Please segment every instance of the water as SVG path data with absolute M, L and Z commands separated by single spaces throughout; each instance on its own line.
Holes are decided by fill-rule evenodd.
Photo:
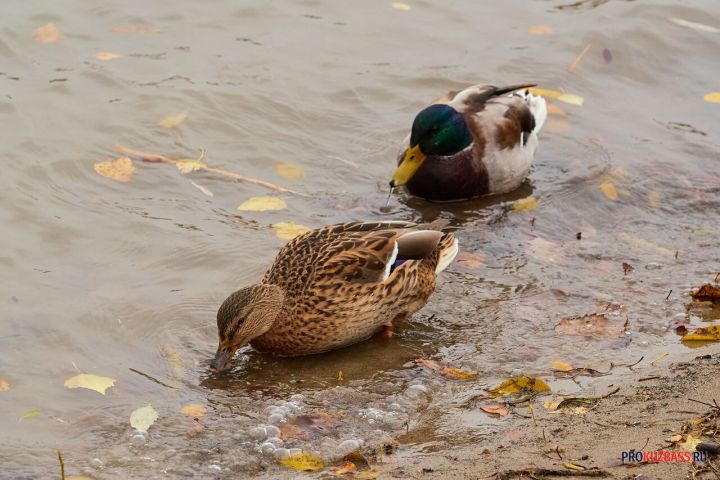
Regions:
M 390 2 L 186 2 L 7 2 L 0 24 L 1 220 L 4 226 L 0 254 L 3 318 L 0 328 L 0 376 L 11 384 L 0 396 L 2 476 L 30 478 L 57 473 L 56 448 L 63 451 L 67 474 L 106 478 L 168 478 L 282 474 L 275 458 L 297 448 L 312 450 L 331 463 L 350 447 L 395 448 L 400 460 L 484 438 L 489 442 L 513 421 L 492 419 L 478 411 L 474 397 L 511 375 L 541 375 L 556 392 L 594 392 L 622 379 L 626 368 L 601 379 L 560 380 L 548 374 L 555 359 L 597 368 L 686 351 L 669 325 L 685 317 L 688 290 L 715 277 L 719 242 L 718 105 L 702 101 L 705 94 L 720 89 L 714 62 L 720 35 L 672 23 L 672 17 L 719 26 L 717 2 L 703 0 L 679 7 L 675 2 L 580 1 L 410 3 L 410 11 L 393 9 Z M 443 220 L 456 231 L 467 258 L 447 269 L 430 304 L 387 340 L 379 339 L 317 357 L 282 360 L 243 349 L 231 376 L 213 377 L 207 367 L 216 347 L 215 310 L 228 293 L 259 278 L 283 243 L 269 225 L 290 220 L 312 227 L 349 219 Z M 437 95 L 475 82 L 506 84 L 530 81 L 584 97 L 583 107 L 557 103 L 568 115 L 549 117 L 529 181 L 513 194 L 455 205 L 434 205 L 398 194 L 383 208 L 395 153 L 417 110 Z M 177 158 L 194 158 L 202 147 L 209 165 L 283 185 L 309 196 L 282 194 L 289 208 L 278 212 L 236 212 L 239 203 L 269 191 L 203 171 L 182 175 L 172 165 L 137 162 L 133 181 L 121 184 L 95 174 L 92 164 L 115 156 L 116 143 Z M 618 338 L 599 340 L 564 335 L 553 330 L 561 318 L 594 313 L 612 301 L 623 305 L 629 331 Z M 269 425 L 319 413 L 336 415 L 339 421 L 317 438 L 279 440 Z M 413 365 L 412 359 L 434 358 L 481 374 L 475 381 L 451 381 Z M 107 394 L 64 388 L 63 382 L 80 371 L 117 379 Z M 146 434 L 136 434 L 128 423 L 131 411 L 151 403 L 161 416 Z M 34 42 L 31 31 L 52 21 L 65 36 L 51 45 Z M 277 173 L 284 162 L 300 166 L 305 178 L 291 182 Z M 512 202 L 532 195 L 541 203 L 529 213 L 511 211 Z M 188 110 L 188 119 L 173 130 L 158 127 L 159 120 Z M 208 412 L 197 421 L 178 411 L 191 402 L 206 406 Z M 527 35 L 531 25 L 550 25 L 555 32 L 542 36 Z M 714 312 L 689 316 L 694 326 L 718 317 Z M 92 57 L 97 51 L 117 52 L 121 57 L 105 62 Z M 604 183 L 614 184 L 618 200 L 608 199 L 599 188 Z M 588 43 L 591 48 L 571 73 L 567 68 Z M 39 415 L 17 421 L 33 408 Z M 626 276 L 621 263 L 635 267 Z

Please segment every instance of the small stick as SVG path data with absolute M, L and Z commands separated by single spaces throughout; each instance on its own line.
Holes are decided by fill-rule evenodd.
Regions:
M 669 292 L 667 295 L 665 300 L 668 300 L 673 291 L 671 288 Z
M 662 378 L 659 376 L 647 376 L 649 377 L 645 377 L 638 379 L 639 382 L 648 381 L 657 379 Z
M 178 388 L 169 385 L 147 374 L 133 368 L 129 368 L 130 371 L 134 373 L 138 374 L 156 383 L 165 387 L 173 389 L 177 389 Z
M 61 480 L 65 480 L 65 477 L 64 464 L 60 450 L 58 448 L 57 452 L 59 464 L 60 466 Z
M 569 66 L 567 70 L 571 73 L 573 73 L 580 62 L 586 54 L 587 54 L 591 47 L 591 44 L 587 44 L 574 60 Z
M 705 402 L 697 400 L 690 398 L 687 400 L 697 403 L 716 409 L 720 408 L 720 407 L 718 407 L 716 402 L 715 401 L 715 405 Z

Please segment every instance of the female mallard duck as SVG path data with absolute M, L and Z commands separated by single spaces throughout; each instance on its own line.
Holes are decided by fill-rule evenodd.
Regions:
M 527 176 L 538 144 L 537 132 L 541 129 L 547 115 L 546 103 L 542 97 L 532 95 L 528 90 L 516 92 L 534 85 L 520 85 L 505 87 L 478 85 L 456 92 L 451 92 L 420 112 L 415 118 L 410 135 L 398 157 L 398 166 L 390 182 L 391 188 L 405 185 L 411 194 L 435 201 L 456 201 L 483 195 L 508 192 L 518 187 Z
M 458 252 L 457 241 L 452 234 L 420 229 L 414 224 L 403 222 L 370 223 L 354 222 L 327 226 L 298 236 L 283 247 L 260 283 L 236 291 L 223 302 L 217 314 L 219 345 L 211 367 L 217 371 L 227 369 L 237 348 L 249 343 L 258 350 L 284 356 L 315 354 L 363 341 L 384 328 L 392 328 L 393 322 L 411 315 L 425 305 L 434 288 L 437 273 L 446 268 Z

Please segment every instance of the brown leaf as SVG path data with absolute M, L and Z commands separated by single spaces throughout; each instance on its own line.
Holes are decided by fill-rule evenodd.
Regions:
M 686 334 L 682 337 L 682 341 L 716 341 L 720 340 L 720 325 L 712 325 L 710 326 L 696 329 L 694 332 Z
M 94 169 L 97 173 L 105 177 L 121 182 L 127 182 L 131 180 L 135 172 L 135 168 L 132 161 L 129 157 L 121 157 L 114 160 L 106 160 L 95 164 Z
M 51 22 L 41 27 L 40 27 L 33 31 L 33 36 L 37 42 L 43 44 L 54 43 L 61 39 L 64 35 L 57 28 L 54 23 Z
M 455 262 L 458 265 L 466 269 L 473 270 L 479 269 L 483 265 L 485 256 L 483 254 L 478 252 L 473 252 L 461 251 L 456 255 Z
M 342 465 L 334 467 L 330 467 L 330 471 L 337 475 L 357 473 L 357 469 L 356 465 L 350 461 L 345 461 Z
M 303 440 L 309 440 L 315 438 L 327 436 L 333 432 L 341 423 L 341 416 L 336 413 L 330 413 L 319 411 L 313 414 L 296 416 L 280 427 L 280 436 L 284 439 L 293 438 Z
M 713 302 L 720 301 L 720 288 L 717 287 L 710 284 L 705 284 L 696 291 L 690 293 L 693 300 L 700 301 L 711 301 Z
M 98 60 L 103 61 L 107 61 L 119 58 L 123 55 L 121 55 L 116 53 L 104 51 L 99 51 L 94 54 L 93 57 Z
M 603 314 L 595 313 L 580 317 L 569 317 L 561 319 L 559 323 L 555 326 L 555 331 L 568 335 L 588 337 L 602 339 L 603 338 L 615 338 L 621 336 L 625 330 L 625 325 L 610 320 Z
M 565 110 L 553 103 L 548 102 L 547 105 L 547 110 L 549 115 L 562 116 L 564 117 L 567 116 L 567 112 Z
M 622 266 L 624 274 L 627 274 L 633 270 L 634 270 L 634 267 L 631 265 L 623 261 Z
M 553 33 L 553 29 L 551 26 L 543 25 L 533 25 L 535 26 L 530 26 L 528 29 L 528 34 L 531 35 L 537 36 L 549 34 Z
M 0 392 L 9 390 L 10 388 L 10 384 L 5 380 L 1 378 L 0 379 Z
M 509 412 L 509 408 L 505 405 L 497 403 L 488 404 L 482 405 L 478 408 L 489 414 L 497 415 L 502 416 L 506 416 Z
M 437 361 L 426 359 L 416 359 L 415 363 L 420 366 L 435 371 L 448 378 L 460 379 L 464 379 L 476 377 L 478 374 L 474 372 L 467 372 Z

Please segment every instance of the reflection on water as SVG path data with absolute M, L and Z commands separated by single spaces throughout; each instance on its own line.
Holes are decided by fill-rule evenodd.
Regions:
M 2 121 L 1 193 L 3 322 L 0 326 L 0 376 L 10 387 L 0 393 L 3 475 L 32 479 L 57 470 L 56 448 L 63 450 L 68 475 L 117 478 L 279 476 L 276 458 L 297 447 L 317 451 L 327 463 L 358 445 L 382 453 L 399 445 L 397 462 L 412 462 L 413 452 L 443 452 L 455 445 L 492 439 L 513 421 L 480 414 L 475 397 L 504 378 L 520 374 L 542 376 L 556 392 L 591 394 L 623 379 L 623 368 L 610 376 L 573 382 L 552 377 L 549 366 L 556 360 L 597 368 L 686 351 L 671 327 L 682 319 L 696 326 L 719 318 L 716 309 L 686 311 L 687 290 L 716 276 L 720 179 L 717 174 L 718 144 L 713 136 L 720 110 L 702 96 L 720 87 L 707 59 L 716 58 L 718 34 L 691 28 L 671 18 L 704 23 L 720 14 L 715 1 L 703 0 L 690 7 L 668 2 L 554 1 L 527 2 L 520 17 L 502 2 L 410 3 L 411 10 L 396 10 L 387 2 L 214 3 L 212 9 L 198 2 L 148 3 L 9 3 L 0 25 L 0 117 Z M 467 260 L 447 269 L 429 306 L 397 330 L 397 335 L 314 357 L 283 360 L 243 349 L 232 372 L 217 377 L 206 369 L 216 344 L 215 309 L 229 293 L 261 276 L 282 244 L 270 225 L 290 221 L 311 227 L 348 220 L 389 218 L 442 223 L 456 232 Z M 474 82 L 513 83 L 528 81 L 583 97 L 584 106 L 562 104 L 547 121 L 531 177 L 514 193 L 457 204 L 433 204 L 397 192 L 386 209 L 387 182 L 398 148 L 419 108 L 439 94 Z M 250 197 L 269 194 L 266 189 L 207 172 L 180 173 L 174 165 L 136 161 L 132 181 L 119 184 L 95 174 L 92 164 L 115 156 L 116 143 L 177 158 L 193 158 L 204 147 L 206 164 L 278 184 L 309 195 L 278 194 L 289 206 L 277 212 L 239 212 L 235 208 Z M 599 311 L 612 301 L 624 305 L 629 331 L 620 337 L 596 341 L 555 332 L 558 320 Z M 314 438 L 283 437 L 278 427 L 324 415 L 339 419 Z M 437 359 L 480 374 L 471 381 L 450 381 L 411 362 L 417 357 Z M 63 388 L 64 381 L 82 371 L 118 380 L 105 396 L 89 390 Z M 131 411 L 151 403 L 161 416 L 146 434 L 134 433 L 128 422 Z M 51 21 L 64 35 L 55 43 L 38 44 L 31 32 Z M 512 202 L 532 196 L 541 202 L 532 212 L 513 211 Z M 159 120 L 187 111 L 188 119 L 171 129 L 158 126 Z M 179 412 L 187 404 L 202 404 L 208 411 L 197 420 Z M 296 180 L 280 174 L 287 162 L 301 169 Z M 549 25 L 552 34 L 527 35 L 532 25 Z M 589 44 L 587 52 L 571 73 L 567 68 Z M 623 261 L 635 268 L 625 275 Z

